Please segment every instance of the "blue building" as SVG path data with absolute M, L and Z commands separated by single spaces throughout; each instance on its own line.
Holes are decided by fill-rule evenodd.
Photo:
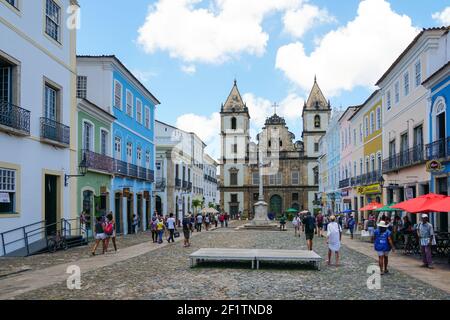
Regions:
M 430 191 L 439 194 L 450 195 L 450 110 L 449 106 L 450 100 L 450 61 L 427 79 L 423 84 L 430 92 L 430 98 L 429 129 L 429 140 L 431 143 L 426 146 L 427 168 L 431 175 L 430 180 Z M 437 230 L 441 231 L 448 232 L 449 228 L 449 213 L 438 213 L 432 215 L 431 221 Z
M 78 66 L 78 75 L 86 78 L 78 83 L 86 83 L 87 90 L 86 99 L 105 109 L 117 119 L 112 123 L 111 133 L 106 137 L 98 137 L 110 141 L 110 148 L 107 152 L 112 160 L 112 177 L 110 189 L 104 191 L 109 194 L 108 201 L 108 211 L 112 211 L 115 217 L 117 226 L 117 233 L 131 234 L 134 215 L 138 217 L 140 230 L 146 230 L 154 208 L 154 201 L 152 195 L 154 189 L 155 151 L 154 134 L 155 124 L 155 109 L 159 102 L 153 95 L 115 56 L 79 56 L 77 60 Z

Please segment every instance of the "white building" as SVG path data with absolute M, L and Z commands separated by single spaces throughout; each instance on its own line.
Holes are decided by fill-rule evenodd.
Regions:
M 167 214 L 174 213 L 180 220 L 183 215 L 194 211 L 192 204 L 194 199 L 200 200 L 206 207 L 211 203 L 217 204 L 217 181 L 212 179 L 216 177 L 217 167 L 217 163 L 208 155 L 204 151 L 206 146 L 196 134 L 184 131 L 168 124 L 155 120 L 155 126 L 156 148 L 156 168 L 155 175 L 156 189 L 155 195 L 156 211 L 160 214 Z
M 49 233 L 56 232 L 56 225 L 63 218 L 69 219 L 75 211 L 70 196 L 71 179 L 65 187 L 65 174 L 76 173 L 76 168 L 71 168 L 71 157 L 75 160 L 75 136 L 71 134 L 71 127 L 75 126 L 76 42 L 76 28 L 68 28 L 67 21 L 74 17 L 67 12 L 77 12 L 78 6 L 76 0 L 53 0 L 41 1 L 1 0 L 0 7 L 0 233 L 34 223 L 32 228 L 26 228 L 25 232 L 44 226 L 44 221 L 48 224 L 56 224 L 46 228 Z M 17 233 L 4 234 L 4 242 L 1 246 L 0 255 L 25 246 L 24 238 L 31 243 L 42 237 L 45 227 L 39 231 L 24 237 L 24 229 Z M 8 245 L 12 240 L 22 240 Z

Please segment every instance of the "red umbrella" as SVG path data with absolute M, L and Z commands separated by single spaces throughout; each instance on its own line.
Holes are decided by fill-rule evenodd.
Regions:
M 440 199 L 439 199 L 433 203 L 429 204 L 428 204 L 423 207 L 424 211 L 433 212 L 450 212 L 450 197 L 447 196 L 447 197 Z
M 428 212 L 431 211 L 427 209 L 427 207 L 438 202 L 447 196 L 431 193 L 429 194 L 420 196 L 416 198 L 412 199 L 399 203 L 396 205 L 392 206 L 392 208 L 399 209 L 412 213 Z
M 378 209 L 383 207 L 383 205 L 377 202 L 372 202 L 374 203 L 370 203 L 363 207 L 358 210 L 362 211 L 370 211 Z

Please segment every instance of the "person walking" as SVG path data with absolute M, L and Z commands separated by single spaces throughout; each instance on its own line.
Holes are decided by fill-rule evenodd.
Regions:
M 115 220 L 112 212 L 108 213 L 110 214 L 107 214 L 107 223 L 110 223 L 112 226 L 112 231 L 111 235 L 108 235 L 108 232 L 105 232 L 108 238 L 106 244 L 108 249 L 109 244 L 109 240 L 111 240 L 112 241 L 115 252 L 117 252 L 116 235 L 116 222 Z
M 208 231 L 209 231 L 209 227 L 211 222 L 211 218 L 209 214 L 206 214 L 204 222 L 205 224 L 205 230 Z
M 158 243 L 161 244 L 163 243 L 163 237 L 165 229 L 165 226 L 164 221 L 162 217 L 160 217 L 157 221 L 157 227 L 158 239 Z
M 286 229 L 286 216 L 287 215 L 283 214 L 280 219 L 280 231 L 285 231 Z
M 217 228 L 218 224 L 219 217 L 217 213 L 215 214 L 214 215 L 214 220 L 215 228 Z
M 388 224 L 384 221 L 380 221 L 377 225 L 378 229 L 374 231 L 374 235 L 375 239 L 374 244 L 374 248 L 378 255 L 379 260 L 379 264 L 381 275 L 389 273 L 388 268 L 388 256 L 391 251 L 395 251 L 393 242 L 392 237 L 392 232 L 388 228 Z
M 336 265 L 337 267 L 339 264 L 339 253 L 341 244 L 342 236 L 342 230 L 341 226 L 337 223 L 336 222 L 336 217 L 331 215 L 330 220 L 330 221 L 327 226 L 327 242 L 329 250 L 328 251 L 328 265 L 332 264 L 331 263 L 331 259 L 333 251 L 335 253 Z
M 201 232 L 203 222 L 203 218 L 202 214 L 198 214 L 197 217 L 197 232 Z
M 297 237 L 297 233 L 299 237 L 300 236 L 300 232 L 301 220 L 298 213 L 294 216 L 292 223 L 294 227 L 295 233 L 295 237 Z
M 158 240 L 158 236 L 157 225 L 158 221 L 157 216 L 154 216 L 153 218 L 152 216 L 152 220 L 150 224 L 151 233 L 152 235 L 152 239 L 153 243 L 156 243 Z
M 372 239 L 374 235 L 375 227 L 375 218 L 373 214 L 371 212 L 368 217 L 367 228 L 367 230 L 369 233 L 370 238 Z
M 191 222 L 191 215 L 189 214 L 183 218 L 182 223 L 183 232 L 184 238 L 184 247 L 189 247 L 190 245 L 190 240 L 191 232 L 193 232 L 193 226 Z
M 219 217 L 220 225 L 221 223 L 221 228 L 225 227 L 224 226 L 224 215 L 222 212 Z
M 230 216 L 229 215 L 226 211 L 225 213 L 224 218 L 225 227 L 228 228 L 228 224 Z
M 314 234 L 316 227 L 315 218 L 311 216 L 313 215 L 308 211 L 303 221 L 303 226 L 306 238 L 307 246 L 309 251 L 312 251 Z
M 354 216 L 353 218 L 353 214 L 352 213 L 349 217 L 348 221 L 347 222 L 348 229 L 350 232 L 350 236 L 352 240 L 354 237 L 355 221 Z
M 106 236 L 104 232 L 104 225 L 102 222 L 102 217 L 96 217 L 95 232 L 95 243 L 91 253 L 94 257 L 96 255 L 96 251 L 100 243 L 102 241 L 103 253 L 104 254 L 106 250 L 106 244 L 105 242 Z
M 170 213 L 169 217 L 167 220 L 167 226 L 169 233 L 169 238 L 166 240 L 170 243 L 171 242 L 175 242 L 174 238 L 174 234 L 175 230 L 176 221 L 174 217 L 173 213 Z
M 133 214 L 132 231 L 135 234 L 137 234 L 138 226 L 139 221 L 138 218 L 136 214 Z
M 318 237 L 323 237 L 322 233 L 323 227 L 323 216 L 321 212 L 321 210 L 316 217 L 317 225 L 317 233 Z
M 429 219 L 427 214 L 422 214 L 421 218 L 422 222 L 418 224 L 417 230 L 417 234 L 419 238 L 422 253 L 423 263 L 422 267 L 427 267 L 425 268 L 433 269 L 432 262 L 432 255 L 431 248 L 434 243 L 435 245 L 435 238 L 434 229 L 432 225 L 428 220 Z

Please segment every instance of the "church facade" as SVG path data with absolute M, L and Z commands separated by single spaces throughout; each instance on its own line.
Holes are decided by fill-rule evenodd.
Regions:
M 220 175 L 221 184 L 220 189 L 221 208 L 233 216 L 239 213 L 251 217 L 254 213 L 254 206 L 259 197 L 258 189 L 260 176 L 259 171 L 259 165 L 263 164 L 264 201 L 269 204 L 269 213 L 280 214 L 290 208 L 314 211 L 318 204 L 317 198 L 319 179 L 318 165 L 319 149 L 319 140 L 326 132 L 330 117 L 331 109 L 330 103 L 325 98 L 315 79 L 309 98 L 304 105 L 302 116 L 303 125 L 302 140 L 296 140 L 295 134 L 289 131 L 284 119 L 275 113 L 267 119 L 262 130 L 257 136 L 256 143 L 251 141 L 249 132 L 251 116 L 235 82 L 229 96 L 221 108 L 221 144 Z

